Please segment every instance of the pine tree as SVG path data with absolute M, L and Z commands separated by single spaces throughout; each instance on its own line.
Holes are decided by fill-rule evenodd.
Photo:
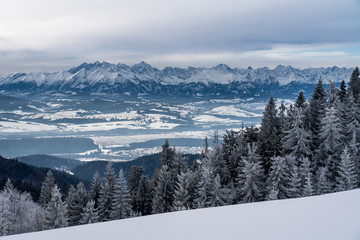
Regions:
M 72 199 L 67 201 L 68 216 L 68 222 L 69 226 L 73 226 L 78 225 L 81 218 L 81 215 L 85 206 L 89 199 L 87 191 L 84 185 L 81 181 L 77 186 L 76 190 L 73 194 L 73 195 Z
M 23 192 L 18 191 L 13 185 L 9 178 L 5 184 L 4 189 L 0 193 L 0 235 L 6 235 L 23 233 L 27 232 L 43 230 L 44 222 L 44 212 L 42 208 L 38 204 L 34 203 L 29 193 Z
M 231 178 L 230 173 L 225 160 L 224 157 L 223 153 L 219 144 L 215 143 L 212 149 L 208 152 L 207 156 L 206 156 L 209 161 L 211 165 L 214 176 L 219 175 L 221 179 L 221 184 L 224 185 L 229 184 Z
M 214 178 L 212 190 L 210 193 L 210 195 L 209 200 L 207 204 L 209 207 L 213 207 L 222 206 L 226 205 L 229 201 L 228 196 L 229 198 L 229 192 L 225 190 L 227 189 L 222 188 L 220 181 L 220 177 L 218 173 Z
M 99 194 L 99 208 L 98 206 L 99 221 L 106 221 L 110 218 L 111 208 L 114 190 L 115 178 L 116 178 L 114 170 L 112 167 L 112 162 L 109 162 L 106 168 L 106 171 L 103 183 L 101 186 Z
M 288 167 L 290 170 L 289 188 L 288 192 L 288 196 L 291 198 L 296 198 L 301 196 L 302 194 L 301 195 L 302 180 L 300 175 L 299 166 L 298 168 L 296 161 L 295 163 L 295 158 L 291 155 L 286 155 L 285 158 L 286 159 L 288 163 Z
M 350 90 L 351 88 L 351 93 L 352 91 L 356 103 L 359 103 L 360 95 L 360 80 L 359 76 L 360 76 L 359 68 L 357 67 L 356 67 L 353 72 L 350 78 L 349 87 Z
M 324 116 L 325 115 L 326 93 L 323 86 L 321 77 L 320 79 L 319 77 L 318 83 L 315 89 L 314 90 L 310 104 L 309 114 L 310 116 L 310 124 L 311 137 L 312 141 L 311 148 L 312 151 L 319 148 L 321 142 L 320 138 L 320 134 L 322 125 L 321 124 L 321 120 Z
M 331 192 L 331 185 L 329 182 L 328 177 L 329 175 L 327 166 L 323 166 L 325 167 L 319 167 L 317 171 L 317 175 L 316 177 L 317 181 L 316 188 L 316 193 L 319 195 L 329 193 Z
M 121 219 L 129 217 L 131 214 L 131 207 L 129 203 L 129 194 L 125 177 L 122 168 L 120 171 L 114 187 L 114 192 L 112 200 L 111 211 L 110 216 L 110 220 Z
M 314 183 L 312 173 L 310 167 L 310 162 L 308 158 L 306 157 L 301 159 L 300 160 L 301 164 L 300 166 L 299 173 L 301 180 L 302 189 L 301 190 L 301 196 L 312 196 L 314 193 Z
M 97 223 L 98 221 L 98 213 L 96 208 L 95 207 L 95 201 L 92 199 L 88 201 L 83 209 L 83 210 L 81 214 L 81 218 L 79 222 L 81 224 L 86 224 Z
M 101 185 L 101 179 L 99 173 L 96 171 L 93 177 L 93 180 L 91 184 L 91 187 L 89 195 L 90 199 L 94 200 L 94 207 L 97 208 L 98 208 L 99 200 Z
M 259 201 L 263 200 L 263 194 L 264 188 L 263 190 L 264 171 L 260 163 L 260 156 L 256 152 L 256 147 L 254 144 L 251 148 L 249 144 L 248 156 L 244 158 L 244 167 L 241 172 L 239 178 L 240 193 L 242 198 L 245 202 L 252 202 Z
M 38 203 L 44 207 L 46 207 L 49 202 L 51 198 L 52 192 L 53 187 L 54 189 L 55 184 L 55 180 L 51 170 L 49 170 L 46 177 L 43 182 L 42 185 Z
M 129 180 L 129 186 L 130 202 L 132 209 L 135 212 L 142 212 L 140 209 L 142 204 L 140 203 L 139 202 L 138 193 L 140 186 L 140 182 L 143 176 L 144 170 L 141 166 L 132 166 L 130 173 Z
M 202 164 L 199 174 L 200 174 L 199 182 L 198 182 L 196 191 L 195 208 L 203 208 L 208 207 L 209 202 L 213 185 L 213 173 L 212 168 L 210 165 Z
M 136 199 L 137 205 L 136 212 L 139 213 L 144 216 L 144 215 L 148 215 L 152 213 L 152 192 L 149 179 L 145 176 L 141 176 L 137 190 L 136 195 Z
M 320 134 L 321 138 L 320 138 L 322 142 L 320 146 L 320 149 L 317 154 L 318 155 L 317 159 L 319 167 L 328 164 L 331 177 L 330 181 L 334 181 L 336 169 L 336 163 L 337 159 L 339 159 L 343 145 L 342 142 L 343 138 L 342 131 L 342 126 L 339 117 L 337 109 L 334 107 L 326 108 L 326 113 L 325 117 L 322 121 L 323 127 L 322 125 L 322 130 Z M 326 161 L 325 157 L 328 157 L 328 163 L 324 162 Z
M 190 209 L 190 192 L 189 194 L 190 178 L 191 172 L 189 171 L 185 171 L 187 172 L 183 172 L 178 176 L 177 181 L 176 188 L 174 194 L 174 210 L 178 211 L 179 210 L 185 210 Z
M 263 167 L 266 175 L 269 172 L 271 164 L 270 157 L 276 156 L 280 154 L 281 146 L 280 132 L 281 132 L 279 121 L 279 119 L 277 115 L 277 111 L 275 102 L 273 97 L 270 97 L 264 112 L 263 117 L 261 124 L 258 145 L 258 152 L 262 159 L 263 163 Z
M 300 158 L 307 157 L 311 156 L 312 153 L 310 149 L 310 145 L 311 141 L 310 138 L 310 134 L 306 131 L 304 127 L 303 120 L 304 116 L 301 108 L 295 108 L 295 112 L 294 113 L 292 127 L 288 130 L 286 131 L 286 135 L 284 138 L 284 152 L 292 155 L 296 158 Z
M 276 157 L 271 158 L 272 164 L 267 182 L 267 186 L 268 194 L 274 194 L 273 190 L 276 190 L 277 194 L 276 199 L 283 199 L 288 198 L 288 193 L 289 189 L 288 185 L 289 179 L 289 172 L 285 157 L 278 156 Z M 274 196 L 270 197 L 274 199 Z
M 341 103 L 344 103 L 347 93 L 345 81 L 343 79 L 340 86 L 340 91 L 338 93 L 339 99 Z
M 66 203 L 62 201 L 62 196 L 58 187 L 57 188 L 56 184 L 52 190 L 52 193 L 50 201 L 47 206 L 45 214 L 45 219 L 46 229 L 52 229 L 66 227 L 68 226 L 68 220 L 66 216 L 67 214 L 67 208 Z
M 307 104 L 306 103 L 306 99 L 302 90 L 299 93 L 299 94 L 295 103 L 295 108 L 301 108 L 303 110 L 305 109 Z
M 350 155 L 346 146 L 341 156 L 341 160 L 338 166 L 338 175 L 336 179 L 336 190 L 339 191 L 344 191 L 354 189 L 357 187 L 357 182 L 358 178 L 355 165 L 353 161 L 353 159 Z
M 159 168 L 160 168 L 164 165 L 167 165 L 168 167 L 172 167 L 174 159 L 175 152 L 173 150 L 170 146 L 168 141 L 166 138 L 164 145 L 162 147 L 162 151 L 160 160 L 160 164 Z
M 173 195 L 174 189 L 172 188 L 171 181 L 171 175 L 169 169 L 167 165 L 163 165 L 160 169 L 156 184 L 154 191 L 153 203 L 152 204 L 153 213 L 162 213 L 169 212 L 172 210 L 173 204 Z

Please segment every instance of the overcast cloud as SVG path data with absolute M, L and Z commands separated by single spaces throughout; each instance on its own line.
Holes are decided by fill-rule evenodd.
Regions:
M 115 63 L 135 64 L 143 60 L 156 67 L 174 66 L 185 67 L 189 65 L 198 66 L 212 66 L 223 62 L 233 67 L 262 66 L 274 67 L 279 64 L 290 65 L 301 68 L 334 65 L 352 67 L 360 64 L 360 0 L 329 1 L 325 0 L 274 0 L 270 1 L 262 0 L 243 1 L 239 0 L 122 0 L 64 0 L 60 1 L 38 0 L 0 0 L 0 73 L 28 71 L 52 71 L 63 70 L 83 62 L 104 61 Z

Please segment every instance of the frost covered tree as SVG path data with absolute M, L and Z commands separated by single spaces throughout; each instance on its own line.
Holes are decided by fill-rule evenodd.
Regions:
M 81 218 L 81 215 L 83 211 L 83 209 L 88 201 L 89 197 L 88 198 L 88 193 L 83 183 L 81 181 L 77 186 L 75 192 L 69 193 L 69 196 L 67 200 L 68 218 L 68 222 L 69 226 L 73 226 L 78 225 Z M 69 198 L 72 194 L 72 196 L 70 200 Z
M 52 190 L 52 191 L 51 199 L 47 206 L 45 213 L 45 228 L 48 229 L 52 229 L 66 227 L 68 226 L 67 211 L 67 207 L 65 201 L 64 203 L 62 199 L 62 195 L 60 192 L 59 188 L 55 185 Z
M 244 158 L 244 167 L 241 172 L 239 177 L 240 181 L 238 185 L 240 187 L 239 191 L 242 198 L 244 202 L 252 202 L 259 201 L 263 200 L 264 186 L 263 182 L 264 180 L 264 171 L 260 163 L 260 156 L 256 152 L 256 147 L 254 144 L 251 148 L 249 144 L 248 149 L 248 156 Z
M 229 191 L 226 190 L 228 189 L 222 188 L 220 181 L 220 177 L 218 173 L 213 180 L 213 185 L 207 204 L 210 207 L 214 207 L 227 205 L 228 202 L 232 202 L 228 200 L 229 195 Z
M 310 166 L 310 162 L 308 158 L 306 157 L 301 159 L 301 164 L 299 170 L 299 176 L 300 174 L 302 188 L 301 189 L 301 196 L 312 196 L 314 193 L 314 181 Z
M 199 172 L 199 181 L 197 185 L 196 192 L 196 197 L 194 200 L 195 204 L 195 208 L 203 208 L 208 207 L 209 201 L 210 201 L 211 193 L 213 185 L 213 173 L 211 165 L 202 164 L 201 168 Z
M 140 182 L 143 176 L 144 171 L 143 167 L 139 166 L 132 166 L 130 173 L 129 180 L 128 179 L 129 185 L 130 203 L 133 211 L 136 212 L 143 212 L 140 210 L 141 206 L 140 208 L 141 203 L 138 202 L 140 201 L 139 198 L 138 193 L 140 186 Z
M 323 166 L 325 167 L 320 167 L 317 169 L 316 182 L 316 193 L 319 195 L 329 193 L 332 191 L 330 181 L 329 183 L 328 177 L 329 175 L 327 166 Z
M 47 175 L 44 180 L 42 184 L 42 185 L 38 202 L 41 206 L 46 207 L 49 202 L 51 198 L 52 192 L 53 187 L 54 189 L 55 184 L 55 180 L 52 172 L 50 169 L 47 173 Z
M 357 187 L 357 182 L 358 178 L 355 165 L 353 161 L 353 159 L 349 153 L 347 148 L 346 146 L 341 156 L 341 160 L 338 166 L 338 174 L 336 178 L 336 190 L 339 191 L 344 191 L 353 189 Z
M 320 134 L 321 143 L 319 151 L 317 153 L 318 157 L 317 158 L 319 166 L 323 166 L 328 165 L 331 177 L 330 181 L 334 181 L 335 174 L 336 170 L 336 163 L 340 156 L 343 145 L 342 142 L 343 138 L 342 131 L 342 126 L 339 118 L 339 114 L 336 108 L 332 106 L 333 107 L 327 107 L 325 116 L 322 120 L 322 128 Z M 329 161 L 327 163 L 324 161 Z
M 258 152 L 262 159 L 263 163 L 263 167 L 266 175 L 269 172 L 271 164 L 270 157 L 276 156 L 280 154 L 281 144 L 280 134 L 281 130 L 280 128 L 279 119 L 277 115 L 277 110 L 274 98 L 270 97 L 265 109 L 262 120 L 261 124 L 259 137 L 258 142 Z
M 90 199 L 93 199 L 94 201 L 95 206 L 93 207 L 97 208 L 98 207 L 98 203 L 100 194 L 101 184 L 101 178 L 98 172 L 96 171 L 93 177 L 93 181 L 92 181 L 90 190 L 89 195 Z
M 312 152 L 311 153 L 310 146 L 311 142 L 310 135 L 304 126 L 303 121 L 304 116 L 302 108 L 295 108 L 294 112 L 293 119 L 292 127 L 288 130 L 286 131 L 284 140 L 285 140 L 283 145 L 285 153 L 293 155 L 296 158 L 302 158 L 311 156 Z
M 16 234 L 34 231 L 38 231 L 43 229 L 44 222 L 43 221 L 43 215 L 44 213 L 42 208 L 32 200 L 30 194 L 23 192 L 18 191 L 13 185 L 9 178 L 0 194 L 0 236 L 5 235 Z
M 326 94 L 325 89 L 324 89 L 321 77 L 320 77 L 316 86 L 313 93 L 309 108 L 310 122 L 309 127 L 310 125 L 311 137 L 312 141 L 311 148 L 312 151 L 319 148 L 321 142 L 320 138 L 320 134 L 322 126 L 321 121 L 325 114 Z
M 104 180 L 101 186 L 99 194 L 99 208 L 98 206 L 99 221 L 107 221 L 110 217 L 112 202 L 114 190 L 114 186 L 116 178 L 116 176 L 114 170 L 112 166 L 112 162 L 109 162 L 106 168 L 106 170 Z
M 148 215 L 152 213 L 152 192 L 149 179 L 145 176 L 141 176 L 137 190 L 136 195 L 136 199 L 137 207 L 135 213 L 139 213 L 144 216 L 144 215 Z
M 353 72 L 350 78 L 349 85 L 350 90 L 351 88 L 351 92 L 352 92 L 356 103 L 359 103 L 360 95 L 360 80 L 359 76 L 360 76 L 359 68 L 357 67 L 356 67 Z
M 189 171 L 185 171 L 187 172 L 182 172 L 179 176 L 178 174 L 176 187 L 174 193 L 174 210 L 178 211 L 181 210 L 185 210 L 190 209 L 190 199 L 191 197 L 189 192 L 190 182 L 191 172 Z
M 83 206 L 83 210 L 81 214 L 81 218 L 79 222 L 81 224 L 86 224 L 97 223 L 98 221 L 98 213 L 96 208 L 95 207 L 95 201 L 91 199 L 86 204 L 84 208 Z
M 217 143 L 215 143 L 212 149 L 208 151 L 207 158 L 212 168 L 212 173 L 215 177 L 218 173 L 219 174 L 222 186 L 223 185 L 225 185 L 229 183 L 231 178 L 230 173 L 228 169 L 227 164 L 224 158 L 223 151 L 222 153 L 221 146 Z
M 294 165 L 291 165 L 290 174 L 289 185 L 288 196 L 291 198 L 296 198 L 301 196 L 302 195 L 301 190 L 302 183 L 300 174 L 298 166 L 296 164 L 292 164 Z M 288 155 L 287 157 L 289 157 Z
M 278 156 L 276 157 L 271 158 L 272 164 L 269 175 L 267 181 L 267 190 L 269 195 L 272 194 L 271 199 L 283 199 L 288 198 L 289 186 L 288 188 L 289 176 L 289 172 L 285 157 Z M 277 195 L 273 195 L 275 194 L 275 191 Z
M 129 203 L 129 194 L 126 180 L 122 168 L 119 173 L 118 177 L 114 186 L 114 191 L 113 195 L 111 208 L 110 219 L 111 220 L 121 219 L 129 217 L 131 214 L 131 207 Z
M 167 165 L 163 165 L 160 169 L 156 184 L 154 191 L 153 201 L 152 206 L 153 213 L 160 213 L 171 212 L 173 205 L 173 197 L 174 189 L 172 188 L 171 179 L 171 174 Z

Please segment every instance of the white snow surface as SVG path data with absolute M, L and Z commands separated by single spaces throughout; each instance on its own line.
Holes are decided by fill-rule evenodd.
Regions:
M 203 239 L 209 240 L 228 239 L 234 239 L 261 240 L 265 239 L 288 240 L 318 240 L 322 239 L 331 240 L 360 240 L 360 189 L 350 191 L 319 196 L 296 199 L 272 201 L 213 208 L 176 212 L 121 220 L 40 232 L 5 237 L 2 239 L 17 240 L 53 240 L 76 239 L 97 240 L 102 239 L 106 240 L 129 239 L 166 240 Z

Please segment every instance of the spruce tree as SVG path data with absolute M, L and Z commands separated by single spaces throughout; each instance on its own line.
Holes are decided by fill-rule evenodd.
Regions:
M 301 159 L 301 164 L 299 170 L 299 176 L 300 174 L 302 188 L 301 189 L 301 196 L 305 197 L 306 196 L 312 196 L 314 193 L 314 181 L 310 166 L 310 162 L 308 158 L 306 157 Z
M 89 195 L 90 199 L 94 200 L 94 207 L 97 208 L 98 208 L 100 192 L 101 184 L 101 179 L 99 173 L 96 171 L 93 177 L 93 180 L 91 184 L 91 187 Z
M 148 215 L 152 213 L 152 192 L 149 179 L 145 176 L 141 176 L 137 190 L 136 195 L 136 202 L 137 204 L 136 213 L 139 213 L 144 216 L 144 215 Z
M 301 179 L 299 167 L 298 167 L 296 161 L 295 163 L 295 158 L 291 155 L 286 155 L 285 157 L 288 163 L 289 168 L 290 172 L 289 186 L 288 195 L 291 198 L 296 198 L 301 196 L 302 195 L 301 191 L 302 183 L 302 179 Z
M 263 167 L 266 175 L 269 172 L 271 164 L 270 158 L 274 156 L 278 156 L 280 154 L 281 146 L 280 131 L 281 131 L 275 102 L 273 97 L 270 97 L 265 109 L 262 120 L 260 130 L 258 145 L 258 152 L 262 159 L 263 163 Z
M 138 196 L 138 192 L 140 187 L 140 182 L 143 176 L 144 170 L 141 166 L 132 166 L 130 173 L 129 180 L 129 186 L 130 202 L 132 209 L 135 212 L 142 212 L 140 209 L 142 204 L 138 202 L 139 200 Z
M 336 178 L 336 190 L 339 191 L 344 191 L 354 189 L 358 186 L 357 182 L 358 178 L 356 168 L 352 158 L 349 152 L 347 147 L 346 146 L 341 156 L 341 160 L 338 166 L 337 171 L 338 169 L 338 174 Z
M 106 168 L 106 171 L 103 183 L 102 183 L 99 194 L 99 205 L 98 209 L 99 217 L 99 221 L 107 221 L 110 217 L 112 201 L 113 197 L 115 180 L 116 178 L 114 170 L 112 166 L 112 162 L 109 162 Z
M 42 184 L 42 185 L 38 202 L 41 206 L 46 207 L 50 200 L 52 195 L 52 191 L 55 185 L 55 180 L 51 170 L 49 170 Z
M 86 224 L 97 223 L 98 221 L 98 215 L 97 208 L 95 208 L 95 201 L 92 199 L 88 201 L 83 209 L 82 213 L 81 214 L 81 218 L 79 222 L 81 224 Z
M 162 213 L 169 212 L 172 210 L 173 206 L 173 197 L 174 189 L 172 188 L 171 179 L 171 174 L 167 165 L 163 165 L 160 169 L 158 177 L 156 182 L 156 186 L 154 190 L 154 194 L 153 201 L 152 205 L 153 213 Z
M 339 99 L 341 103 L 344 103 L 347 93 L 345 81 L 343 79 L 340 86 L 340 91 L 338 93 Z
M 86 190 L 84 185 L 81 181 L 77 186 L 76 191 L 72 194 L 74 194 L 71 200 L 67 202 L 68 216 L 68 222 L 69 226 L 73 226 L 78 225 L 81 218 L 81 215 L 85 206 L 89 199 L 87 190 Z
M 360 76 L 359 68 L 357 66 L 352 73 L 351 77 L 350 78 L 349 85 L 349 89 L 351 89 L 351 91 L 354 97 L 355 102 L 359 104 L 360 94 L 360 80 L 359 76 Z
M 221 186 L 220 180 L 220 176 L 217 174 L 214 179 L 213 184 L 212 190 L 210 193 L 209 201 L 208 201 L 207 205 L 210 207 L 215 207 L 227 205 L 228 202 L 232 202 L 228 199 L 230 195 L 229 192 L 229 191 Z
M 121 219 L 129 217 L 131 214 L 131 207 L 129 203 L 129 194 L 127 185 L 125 177 L 122 168 L 119 173 L 118 177 L 114 186 L 114 191 L 113 195 L 111 208 L 110 219 L 111 220 Z
M 51 198 L 47 206 L 45 214 L 45 228 L 48 229 L 52 229 L 66 227 L 68 226 L 67 211 L 67 207 L 65 202 L 63 202 L 61 193 L 60 192 L 59 188 L 55 185 L 52 190 Z
M 178 176 L 177 181 L 176 187 L 174 193 L 174 210 L 178 211 L 179 210 L 185 210 L 190 209 L 190 192 L 189 194 L 190 178 L 191 172 L 189 171 L 185 171 L 187 172 L 183 172 Z
M 204 208 L 209 206 L 209 203 L 214 180 L 212 168 L 210 165 L 203 164 L 199 172 L 200 176 L 199 177 L 199 181 L 197 185 L 196 191 L 195 208 Z
M 303 111 L 301 108 L 295 108 L 295 112 L 294 113 L 292 127 L 288 130 L 286 131 L 284 139 L 284 151 L 286 154 L 290 154 L 297 158 L 297 159 L 305 157 L 310 157 L 312 153 L 310 149 L 310 145 L 311 141 L 309 132 L 304 128 L 303 119 L 304 118 Z
M 301 90 L 298 95 L 297 99 L 295 103 L 295 108 L 301 108 L 303 110 L 305 109 L 307 104 L 306 103 L 306 99 L 302 90 Z
M 322 83 L 322 79 L 320 78 L 319 77 L 318 83 L 314 90 L 310 104 L 309 114 L 310 116 L 310 127 L 312 143 L 311 146 L 311 150 L 313 151 L 318 149 L 321 143 L 320 134 L 322 126 L 321 121 L 325 114 L 326 94 L 325 90 Z
M 264 171 L 260 163 L 260 156 L 256 152 L 256 147 L 254 144 L 251 148 L 249 144 L 248 151 L 248 156 L 244 158 L 244 166 L 240 174 L 239 178 L 239 182 L 238 186 L 240 187 L 239 191 L 242 198 L 244 202 L 252 202 L 259 201 L 263 200 L 264 186 L 263 182 L 264 180 Z
M 332 191 L 331 186 L 328 179 L 329 174 L 328 171 L 328 167 L 326 166 L 322 167 L 320 167 L 317 169 L 316 182 L 316 193 L 319 195 L 329 193 Z
M 272 164 L 269 175 L 267 181 L 267 188 L 268 194 L 274 194 L 273 190 L 277 190 L 276 191 L 277 194 L 276 199 L 283 199 L 288 198 L 288 194 L 289 188 L 288 184 L 289 180 L 289 172 L 285 157 L 278 156 L 276 157 L 271 158 Z M 270 197 L 274 199 L 274 196 Z

